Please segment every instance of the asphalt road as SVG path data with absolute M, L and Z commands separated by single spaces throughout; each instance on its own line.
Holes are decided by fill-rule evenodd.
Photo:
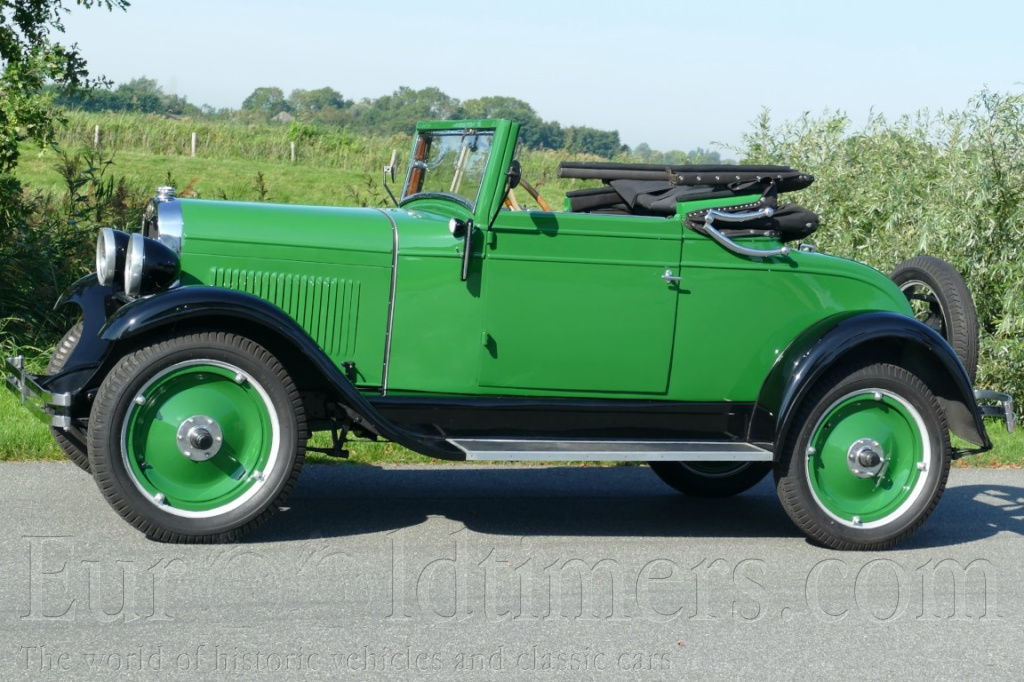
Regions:
M 0 679 L 66 680 L 111 679 L 589 680 L 828 679 L 848 680 L 1023 679 L 1024 675 L 1024 471 L 956 470 L 937 512 L 903 549 L 882 553 L 843 553 L 816 548 L 800 537 L 784 514 L 768 481 L 730 501 L 694 501 L 672 492 L 644 467 L 612 468 L 435 466 L 429 467 L 308 467 L 287 509 L 240 544 L 196 547 L 150 543 L 110 511 L 89 477 L 66 463 L 0 463 Z

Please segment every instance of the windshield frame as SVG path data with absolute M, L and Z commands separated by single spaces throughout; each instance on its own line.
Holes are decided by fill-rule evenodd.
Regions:
M 399 204 L 403 206 L 415 201 L 425 199 L 452 201 L 474 214 L 482 210 L 490 210 L 489 201 L 498 181 L 504 179 L 502 167 L 507 163 L 509 137 L 517 138 L 518 126 L 509 120 L 482 120 L 430 121 L 417 124 Z

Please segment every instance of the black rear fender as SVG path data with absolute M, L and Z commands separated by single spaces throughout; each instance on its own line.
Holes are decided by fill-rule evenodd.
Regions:
M 808 391 L 822 375 L 841 361 L 864 359 L 900 365 L 919 376 L 929 387 L 944 408 L 950 432 L 986 451 L 992 447 L 984 426 L 967 373 L 953 350 L 941 336 L 915 319 L 893 312 L 850 312 L 834 316 L 809 327 L 780 355 L 762 387 L 751 423 L 750 441 L 780 443 L 790 428 L 796 412 Z

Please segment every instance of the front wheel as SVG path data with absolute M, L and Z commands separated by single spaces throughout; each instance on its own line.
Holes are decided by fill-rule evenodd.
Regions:
M 823 377 L 804 402 L 785 441 L 776 468 L 776 486 L 781 502 L 794 523 L 814 542 L 836 549 L 876 550 L 890 548 L 908 537 L 921 526 L 934 509 L 946 485 L 951 455 L 945 416 L 934 395 L 919 378 L 901 367 L 884 364 L 850 365 L 839 367 Z
M 97 394 L 90 419 L 89 452 L 92 474 L 108 502 L 126 521 L 155 540 L 175 542 L 222 542 L 236 539 L 265 520 L 282 504 L 296 482 L 303 462 L 307 433 L 302 399 L 284 367 L 271 353 L 251 340 L 230 334 L 206 332 L 173 336 L 123 357 L 106 377 Z

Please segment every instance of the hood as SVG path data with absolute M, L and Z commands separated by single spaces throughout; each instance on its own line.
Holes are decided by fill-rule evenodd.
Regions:
M 218 256 L 252 258 L 271 258 L 282 261 L 390 266 L 394 242 L 394 236 L 390 219 L 379 210 L 370 208 L 343 208 L 240 202 L 231 202 L 182 199 L 180 203 L 182 214 L 182 248 L 183 267 L 191 256 Z

